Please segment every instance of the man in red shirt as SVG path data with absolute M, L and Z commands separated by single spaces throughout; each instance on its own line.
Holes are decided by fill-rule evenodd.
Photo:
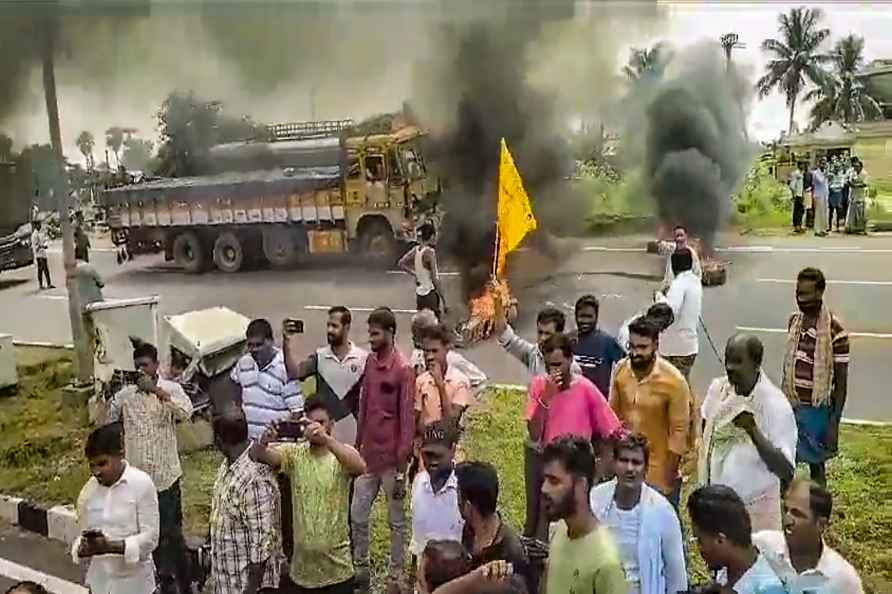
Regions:
M 367 359 L 361 387 L 357 433 L 357 448 L 367 464 L 367 472 L 355 480 L 351 512 L 356 580 L 359 592 L 367 592 L 369 588 L 369 520 L 371 508 L 382 486 L 388 499 L 388 515 L 391 534 L 390 573 L 389 593 L 399 591 L 399 583 L 404 567 L 406 531 L 404 500 L 406 492 L 405 474 L 412 451 L 415 426 L 414 395 L 415 373 L 408 360 L 394 345 L 396 322 L 393 312 L 387 308 L 378 308 L 368 316 L 368 327 L 371 352 Z

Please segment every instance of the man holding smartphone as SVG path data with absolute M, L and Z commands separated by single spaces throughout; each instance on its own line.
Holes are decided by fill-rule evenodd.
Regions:
M 134 365 L 138 372 L 135 385 L 127 385 L 115 395 L 108 408 L 107 421 L 111 423 L 122 422 L 124 431 L 124 447 L 128 462 L 150 476 L 157 490 L 158 508 L 160 519 L 160 538 L 154 556 L 161 582 L 160 589 L 162 594 L 175 591 L 176 584 L 181 592 L 188 591 L 190 578 L 182 527 L 182 512 L 180 482 L 182 472 L 176 435 L 176 422 L 189 420 L 193 412 L 193 405 L 180 384 L 160 378 L 157 348 L 148 343 L 139 341 L 133 348 Z

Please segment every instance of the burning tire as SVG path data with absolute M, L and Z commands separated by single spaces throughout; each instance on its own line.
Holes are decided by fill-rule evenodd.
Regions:
M 205 247 L 198 234 L 192 231 L 187 231 L 178 235 L 173 242 L 172 253 L 175 264 L 190 273 L 197 273 L 201 272 L 205 269 L 207 258 Z
M 244 247 L 238 236 L 233 232 L 226 231 L 220 234 L 217 238 L 214 244 L 213 255 L 214 262 L 217 268 L 224 272 L 230 273 L 239 271 L 245 262 L 246 255 Z
M 277 267 L 288 267 L 293 266 L 299 261 L 299 250 L 293 234 L 286 226 L 274 226 L 263 230 L 262 243 L 263 254 L 272 266 Z

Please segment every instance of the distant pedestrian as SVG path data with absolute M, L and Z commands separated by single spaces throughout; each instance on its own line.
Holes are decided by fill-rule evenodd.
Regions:
M 781 525 L 781 487 L 793 478 L 797 431 L 796 422 L 789 402 L 781 390 L 774 385 L 762 370 L 763 344 L 753 335 L 738 334 L 728 340 L 724 358 L 726 376 L 713 380 L 702 406 L 702 416 L 704 420 L 703 441 L 700 450 L 698 476 L 701 484 L 723 484 L 733 488 L 745 503 L 754 530 L 779 530 Z
M 854 567 L 824 541 L 824 535 L 829 525 L 832 508 L 832 496 L 824 487 L 807 480 L 801 479 L 794 481 L 787 492 L 784 503 L 784 530 L 770 530 L 754 533 L 753 542 L 784 583 L 791 594 L 805 594 L 813 592 L 821 594 L 864 594 L 860 577 Z
M 416 286 L 416 310 L 430 309 L 441 320 L 441 313 L 448 313 L 444 292 L 441 286 L 435 245 L 436 241 L 436 232 L 433 224 L 425 223 L 419 230 L 419 245 L 413 248 L 400 259 L 398 266 L 414 278 Z
M 355 480 L 351 511 L 352 529 L 357 588 L 361 592 L 367 592 L 370 585 L 369 549 L 370 542 L 369 525 L 372 506 L 382 488 L 385 492 L 388 504 L 388 519 L 390 531 L 390 555 L 388 593 L 399 592 L 405 564 L 406 514 L 404 504 L 406 493 L 406 474 L 412 453 L 415 430 L 414 398 L 415 376 L 414 371 L 404 355 L 398 351 L 394 343 L 397 325 L 393 312 L 387 308 L 377 308 L 368 317 L 369 342 L 372 352 L 368 355 L 361 391 L 357 438 L 358 450 L 368 465 L 367 472 Z
M 792 224 L 795 233 L 802 233 L 803 229 L 802 224 L 805 211 L 804 192 L 804 187 L 806 164 L 803 162 L 799 162 L 796 168 L 791 171 L 788 184 L 791 190 L 793 206 L 792 211 Z
M 848 333 L 823 300 L 826 282 L 823 272 L 814 268 L 805 268 L 797 275 L 796 298 L 798 309 L 789 319 L 786 352 L 783 365 L 783 390 L 793 407 L 798 427 L 797 462 L 809 463 L 811 479 L 821 484 L 826 484 L 825 462 L 837 454 L 839 426 L 846 401 L 850 350 Z
M 829 183 L 826 159 L 822 157 L 817 166 L 812 172 L 812 189 L 815 213 L 814 218 L 814 232 L 816 236 L 821 237 L 826 236 L 829 229 Z
M 687 228 L 683 225 L 676 225 L 673 230 L 673 242 L 663 241 L 659 243 L 659 254 L 666 256 L 666 264 L 663 282 L 663 287 L 668 287 L 675 278 L 675 273 L 672 268 L 671 259 L 672 254 L 678 250 L 685 249 L 690 249 L 693 259 L 692 270 L 697 278 L 702 278 L 702 271 L 698 253 L 688 241 L 688 233 Z
M 55 288 L 51 280 L 48 264 L 48 260 L 47 251 L 49 243 L 49 238 L 47 233 L 43 226 L 41 221 L 35 220 L 32 224 L 33 229 L 31 237 L 31 245 L 37 267 L 37 271 L 39 286 L 40 290 Z
M 589 496 L 595 477 L 595 464 L 594 453 L 588 440 L 576 437 L 565 437 L 549 444 L 544 451 L 544 481 L 542 485 L 542 497 L 547 518 L 556 524 L 550 541 L 545 594 L 589 593 L 598 594 L 628 594 L 629 590 L 615 542 L 608 528 L 600 523 L 591 511 Z
M 274 591 L 279 587 L 280 567 L 283 558 L 281 544 L 280 495 L 275 475 L 267 466 L 253 461 L 249 454 L 248 424 L 243 411 L 237 407 L 231 406 L 215 414 L 212 422 L 216 447 L 223 453 L 224 458 L 219 468 L 213 488 L 209 521 L 211 569 L 211 576 L 215 585 L 214 594 L 238 594 Z
M 578 299 L 575 305 L 576 332 L 570 335 L 573 345 L 573 352 L 575 359 L 580 366 L 585 377 L 594 384 L 606 398 L 609 393 L 611 376 L 615 365 L 625 357 L 625 351 L 614 337 L 598 328 L 600 303 L 594 295 L 584 295 Z
M 89 251 L 91 247 L 90 239 L 84 228 L 84 217 L 82 211 L 76 211 L 74 219 L 73 233 L 75 248 L 75 258 L 89 263 Z
M 832 159 L 829 171 L 829 209 L 828 228 L 833 229 L 835 220 L 835 228 L 837 232 L 841 231 L 845 221 L 846 215 L 847 201 L 844 200 L 845 182 L 845 172 L 844 167 L 838 155 L 834 155 Z
M 190 580 L 182 523 L 182 510 L 180 480 L 182 476 L 176 433 L 176 422 L 189 420 L 193 411 L 193 404 L 179 383 L 160 378 L 157 348 L 148 343 L 142 342 L 135 346 L 133 353 L 134 366 L 140 373 L 137 384 L 126 386 L 113 397 L 108 410 L 108 422 L 123 422 L 126 456 L 130 464 L 149 474 L 158 492 L 157 496 L 160 527 L 159 543 L 154 555 L 155 562 L 161 582 L 160 593 L 174 592 L 177 585 L 181 592 L 188 591 Z
M 85 451 L 90 467 L 91 477 L 83 487 L 77 501 L 77 516 L 79 535 L 72 544 L 71 553 L 75 563 L 88 558 L 90 562 L 85 581 L 91 592 L 109 594 L 152 594 L 155 590 L 155 575 L 152 554 L 158 544 L 159 534 L 159 513 L 156 487 L 149 475 L 125 461 L 122 428 L 121 424 L 110 424 L 98 428 L 91 433 L 86 442 Z
M 690 374 L 699 350 L 698 327 L 702 309 L 703 290 L 701 281 L 692 271 L 693 256 L 688 248 L 677 250 L 671 256 L 672 266 L 676 276 L 664 294 L 658 292 L 654 300 L 670 305 L 675 321 L 660 334 L 660 354 L 676 366 L 688 382 L 690 382 Z
M 358 412 L 360 387 L 368 352 L 354 343 L 350 338 L 352 314 L 345 306 L 334 306 L 329 309 L 326 330 L 327 345 L 316 349 L 311 355 L 301 360 L 297 360 L 290 343 L 299 336 L 285 323 L 283 342 L 283 350 L 289 381 L 302 381 L 311 377 L 315 378 L 316 397 L 324 399 L 334 416 L 334 436 L 338 441 L 352 445 L 356 443 L 356 419 Z
M 849 208 L 846 221 L 846 233 L 862 234 L 866 234 L 867 224 L 867 217 L 866 204 L 869 176 L 863 167 L 863 163 L 859 159 L 854 162 L 852 175 L 848 181 L 850 189 L 849 202 Z
M 687 506 L 695 538 L 702 557 L 709 571 L 718 576 L 717 588 L 704 590 L 708 592 L 744 594 L 788 594 L 781 580 L 766 558 L 753 546 L 751 523 L 743 502 L 732 488 L 722 485 L 711 485 L 698 488 L 688 497 Z

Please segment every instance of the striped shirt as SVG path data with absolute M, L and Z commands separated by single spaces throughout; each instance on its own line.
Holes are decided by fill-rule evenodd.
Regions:
M 214 486 L 210 518 L 211 572 L 214 584 L 213 589 L 214 594 L 242 594 L 247 586 L 250 564 L 266 563 L 264 574 L 259 588 L 279 588 L 280 564 L 282 559 L 280 533 L 280 494 L 275 475 L 268 467 L 250 460 L 248 449 L 231 465 L 225 458 L 219 469 Z
M 294 380 L 288 382 L 283 353 L 277 347 L 274 358 L 261 370 L 254 358 L 249 354 L 242 356 L 231 372 L 231 380 L 242 387 L 242 404 L 248 424 L 249 438 L 258 439 L 269 425 L 276 421 L 285 419 L 293 412 L 303 409 L 303 397 L 299 383 Z
M 812 397 L 814 370 L 814 358 L 817 341 L 816 318 L 809 321 L 803 320 L 802 328 L 798 342 L 795 358 L 794 369 L 794 385 L 800 402 L 811 405 Z M 849 336 L 836 316 L 831 314 L 831 338 L 833 363 L 848 365 L 850 354 Z M 792 321 L 791 317 L 788 327 Z

